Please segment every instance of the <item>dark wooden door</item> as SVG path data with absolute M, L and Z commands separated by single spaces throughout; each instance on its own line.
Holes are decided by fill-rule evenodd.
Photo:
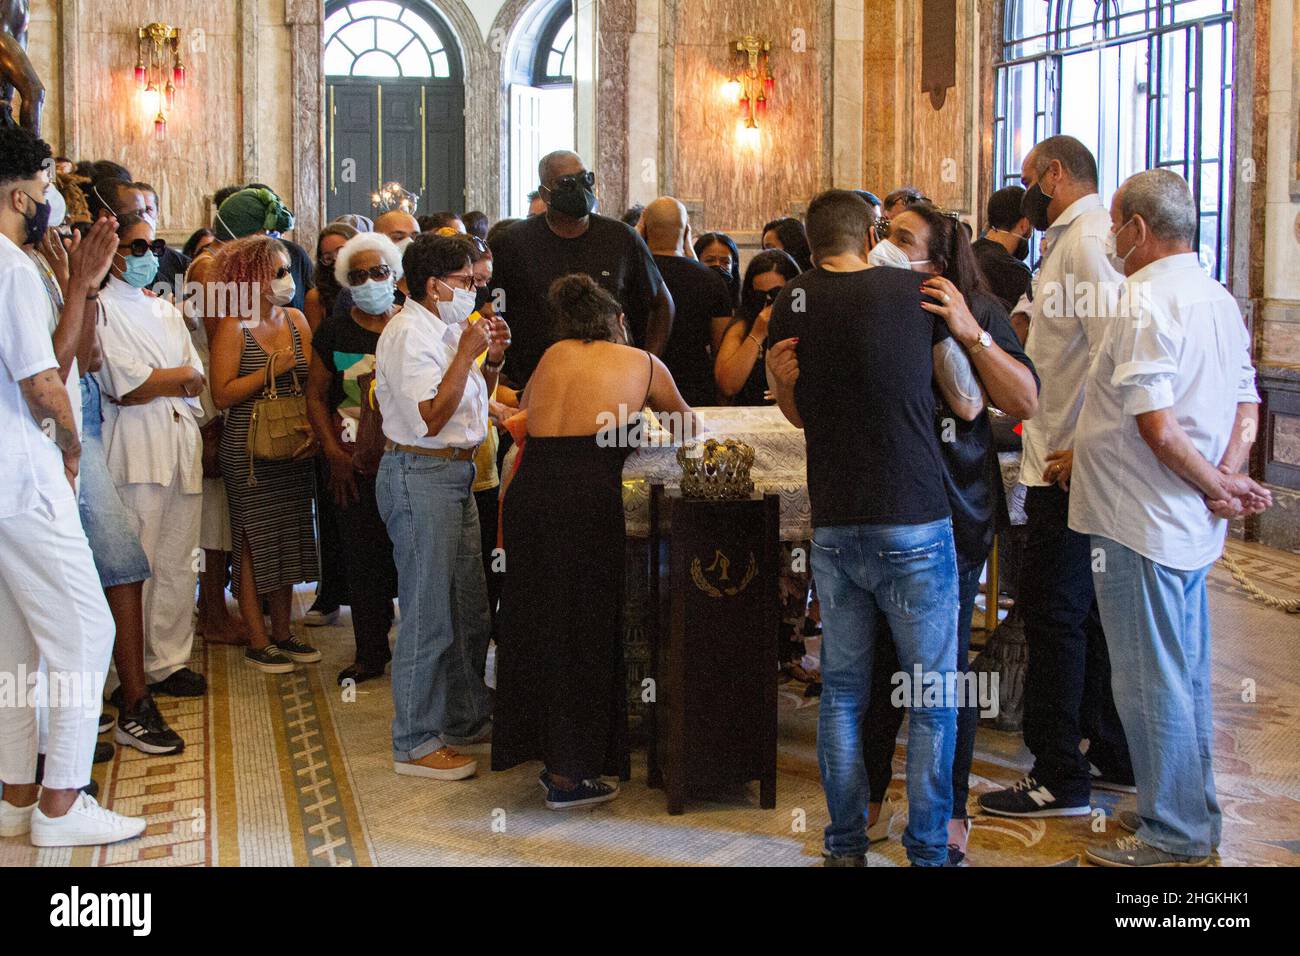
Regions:
M 367 80 L 342 79 L 329 82 L 327 94 L 330 113 L 328 131 L 329 172 L 327 214 L 330 220 L 348 212 L 374 217 L 371 196 L 383 183 L 398 181 L 409 191 L 420 194 L 419 214 L 445 209 L 463 211 L 465 199 L 463 89 L 458 85 L 401 80 L 380 83 Z

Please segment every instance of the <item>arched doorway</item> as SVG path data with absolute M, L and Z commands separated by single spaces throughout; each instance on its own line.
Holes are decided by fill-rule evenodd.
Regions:
M 419 197 L 418 214 L 446 209 L 461 210 L 465 202 L 465 88 L 461 52 L 448 26 L 432 8 L 415 0 L 357 0 L 327 4 L 322 65 L 326 77 L 327 219 L 348 213 L 372 215 L 372 194 L 386 183 L 396 182 Z
M 505 79 L 509 94 L 509 164 L 508 215 L 521 217 L 527 214 L 530 193 L 537 188 L 537 166 L 541 157 L 554 150 L 575 148 L 574 81 L 576 54 L 575 22 L 572 0 L 540 0 L 523 13 L 509 46 L 505 64 Z

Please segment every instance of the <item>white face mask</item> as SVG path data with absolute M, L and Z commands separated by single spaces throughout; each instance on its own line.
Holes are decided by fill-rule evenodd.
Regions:
M 453 297 L 451 301 L 439 300 L 438 305 L 439 317 L 446 323 L 450 325 L 457 325 L 465 323 L 476 308 L 476 294 L 472 291 L 460 289 L 452 289 Z
M 1119 233 L 1124 231 L 1134 220 L 1130 219 L 1114 232 L 1108 232 L 1103 240 L 1103 250 L 1113 268 L 1122 275 L 1127 275 L 1126 268 L 1127 261 L 1136 249 L 1136 244 L 1130 249 L 1129 253 L 1123 256 L 1119 256 L 1117 244 Z
M 52 185 L 46 188 L 45 199 L 50 205 L 51 209 L 48 226 L 52 228 L 61 226 L 67 217 L 66 203 L 60 191 Z
M 414 241 L 414 237 L 408 237 L 394 243 L 399 253 L 403 254 L 412 243 Z
M 873 266 L 886 266 L 911 270 L 913 266 L 926 264 L 930 260 L 910 260 L 907 254 L 898 246 L 886 238 L 875 245 L 868 255 L 868 263 Z
M 274 279 L 270 285 L 269 301 L 275 306 L 285 306 L 293 299 L 296 292 L 296 284 L 292 274 L 287 274 L 283 277 Z

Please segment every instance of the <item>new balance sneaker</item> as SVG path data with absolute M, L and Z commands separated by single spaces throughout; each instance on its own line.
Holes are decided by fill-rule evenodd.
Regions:
M 1092 810 L 1088 798 L 1066 799 L 1058 798 L 1047 785 L 1040 784 L 1032 775 L 1026 775 L 1010 788 L 981 795 L 977 801 L 984 812 L 994 815 L 1008 817 L 1043 817 L 1087 815 Z
M 453 747 L 444 747 L 417 760 L 409 761 L 394 761 L 394 770 L 397 774 L 423 777 L 432 779 L 453 781 L 473 777 L 477 771 L 477 762 L 474 758 L 460 754 Z
M 331 609 L 323 608 L 318 605 L 314 605 L 303 617 L 302 622 L 305 626 L 311 627 L 334 626 L 340 618 L 340 610 L 338 605 Z
M 312 663 L 319 662 L 322 658 L 321 651 L 299 640 L 291 635 L 287 640 L 273 642 L 285 656 L 297 663 Z
M 245 662 L 250 666 L 267 673 L 277 674 L 290 673 L 295 670 L 295 663 L 283 653 L 277 645 L 271 644 L 264 648 L 247 648 L 244 652 Z
M 608 802 L 619 795 L 619 785 L 611 784 L 597 778 L 582 780 L 576 787 L 566 791 L 556 786 L 553 779 L 548 779 L 547 793 L 545 803 L 548 808 L 554 810 L 566 810 Z
M 1209 855 L 1201 857 L 1173 854 L 1150 845 L 1135 835 L 1129 835 L 1103 846 L 1088 848 L 1086 855 L 1088 860 L 1098 865 L 1112 867 L 1200 867 L 1209 864 Z
M 161 681 L 148 684 L 148 689 L 152 692 L 177 697 L 196 697 L 206 694 L 207 686 L 206 678 L 185 666 Z
M 65 815 L 48 818 L 38 806 L 32 811 L 30 835 L 32 844 L 38 847 L 60 847 L 109 844 L 136 837 L 145 830 L 146 819 L 126 817 L 100 806 L 92 796 L 81 793 Z
M 154 755 L 166 755 L 180 753 L 184 748 L 184 740 L 168 726 L 151 697 L 145 695 L 134 710 L 123 710 L 115 735 L 117 743 L 134 748 L 144 753 Z
M 35 801 L 26 807 L 17 807 L 0 798 L 0 837 L 16 837 L 25 835 L 30 832 L 32 813 L 36 805 Z

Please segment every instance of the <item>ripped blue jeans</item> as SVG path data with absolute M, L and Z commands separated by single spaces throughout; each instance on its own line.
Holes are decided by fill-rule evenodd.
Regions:
M 956 662 L 958 594 L 956 558 L 950 518 L 919 525 L 854 525 L 816 528 L 812 544 L 812 567 L 820 599 L 823 630 L 821 664 L 823 682 L 818 731 L 818 760 L 831 820 L 825 831 L 825 852 L 835 856 L 862 855 L 867 851 L 866 817 L 869 789 L 863 762 L 863 720 L 868 708 L 877 608 L 888 620 L 904 680 L 891 684 L 901 706 L 909 706 L 907 757 L 908 822 L 902 841 L 913 866 L 942 866 L 947 860 L 947 825 L 952 809 L 951 773 L 956 731 L 956 709 L 952 692 Z M 913 680 L 919 667 L 921 681 Z

